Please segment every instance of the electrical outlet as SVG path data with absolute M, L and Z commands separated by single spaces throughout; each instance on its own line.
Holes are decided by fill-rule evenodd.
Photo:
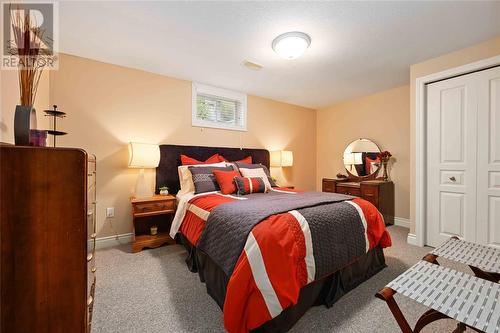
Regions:
M 115 210 L 114 207 L 109 207 L 107 208 L 106 209 L 106 218 L 113 218 L 115 214 Z

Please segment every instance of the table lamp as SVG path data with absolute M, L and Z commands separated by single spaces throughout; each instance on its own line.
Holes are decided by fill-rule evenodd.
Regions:
M 138 143 L 132 142 L 129 145 L 129 161 L 128 166 L 131 168 L 139 168 L 140 170 L 139 175 L 137 179 L 135 190 L 135 198 L 147 197 L 151 197 L 153 193 L 150 186 L 146 183 L 144 175 L 144 168 L 154 168 L 158 167 L 160 159 L 160 153 L 159 146 L 155 144 Z
M 289 167 L 293 166 L 293 152 L 291 151 L 274 151 L 270 153 L 270 166 L 275 167 Z

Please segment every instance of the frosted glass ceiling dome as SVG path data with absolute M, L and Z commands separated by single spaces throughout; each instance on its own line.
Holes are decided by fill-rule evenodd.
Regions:
M 285 59 L 295 59 L 301 56 L 307 49 L 310 46 L 311 40 L 310 36 L 302 32 L 294 31 L 296 32 L 288 32 L 280 35 L 273 40 L 272 45 L 273 50 L 281 57 Z

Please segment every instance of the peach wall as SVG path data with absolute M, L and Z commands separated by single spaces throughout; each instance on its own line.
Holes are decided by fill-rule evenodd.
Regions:
M 62 110 L 68 113 L 68 117 L 61 121 L 61 129 L 70 133 L 59 141 L 62 146 L 81 147 L 97 155 L 98 237 L 131 232 L 131 219 L 129 199 L 133 192 L 138 170 L 127 168 L 128 155 L 126 146 L 129 141 L 210 146 L 265 148 L 272 150 L 285 149 L 294 151 L 294 167 L 289 169 L 277 169 L 271 170 L 282 183 L 290 183 L 305 189 L 314 189 L 316 177 L 316 113 L 309 109 L 248 95 L 248 132 L 243 132 L 191 127 L 191 82 L 63 54 L 60 58 L 59 70 L 50 73 L 50 102 L 59 105 Z M 105 220 L 105 208 L 115 206 L 115 218 Z M 147 179 L 154 184 L 154 170 L 147 172 Z
M 409 86 L 403 86 L 345 102 L 317 111 L 317 189 L 321 189 L 321 178 L 334 178 L 338 172 L 346 173 L 342 160 L 344 149 L 352 141 L 359 138 L 368 138 L 377 143 L 382 150 L 389 150 L 395 158 L 390 171 L 390 176 L 395 184 L 395 216 L 405 219 L 409 218 L 410 183 L 409 176 L 410 172 L 409 163 L 410 148 L 409 133 L 410 128 L 409 115 L 410 104 L 409 95 Z
M 428 75 L 481 60 L 495 56 L 500 55 L 500 36 L 495 38 L 476 45 L 437 57 L 411 66 L 410 69 L 410 98 L 411 106 L 410 113 L 411 145 L 410 166 L 411 164 L 410 205 L 411 210 L 410 215 L 410 233 L 415 233 L 415 179 L 416 171 L 414 166 L 415 164 L 415 100 L 416 78 Z

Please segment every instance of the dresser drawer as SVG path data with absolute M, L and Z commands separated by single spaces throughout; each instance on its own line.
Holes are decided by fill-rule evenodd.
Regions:
M 378 187 L 363 186 L 361 189 L 361 197 L 366 200 L 369 201 L 377 207 L 378 207 L 379 197 L 379 192 Z
M 355 196 L 360 196 L 361 194 L 360 190 L 359 188 L 343 186 L 338 184 L 337 187 L 336 192 L 338 193 L 350 195 Z
M 323 180 L 322 183 L 322 191 L 325 192 L 334 192 L 335 184 L 335 183 L 331 181 L 327 181 Z
M 157 202 L 153 202 L 135 203 L 133 206 L 133 210 L 134 214 L 145 214 L 154 212 L 165 211 L 174 211 L 175 207 L 175 203 L 172 199 L 168 201 Z

